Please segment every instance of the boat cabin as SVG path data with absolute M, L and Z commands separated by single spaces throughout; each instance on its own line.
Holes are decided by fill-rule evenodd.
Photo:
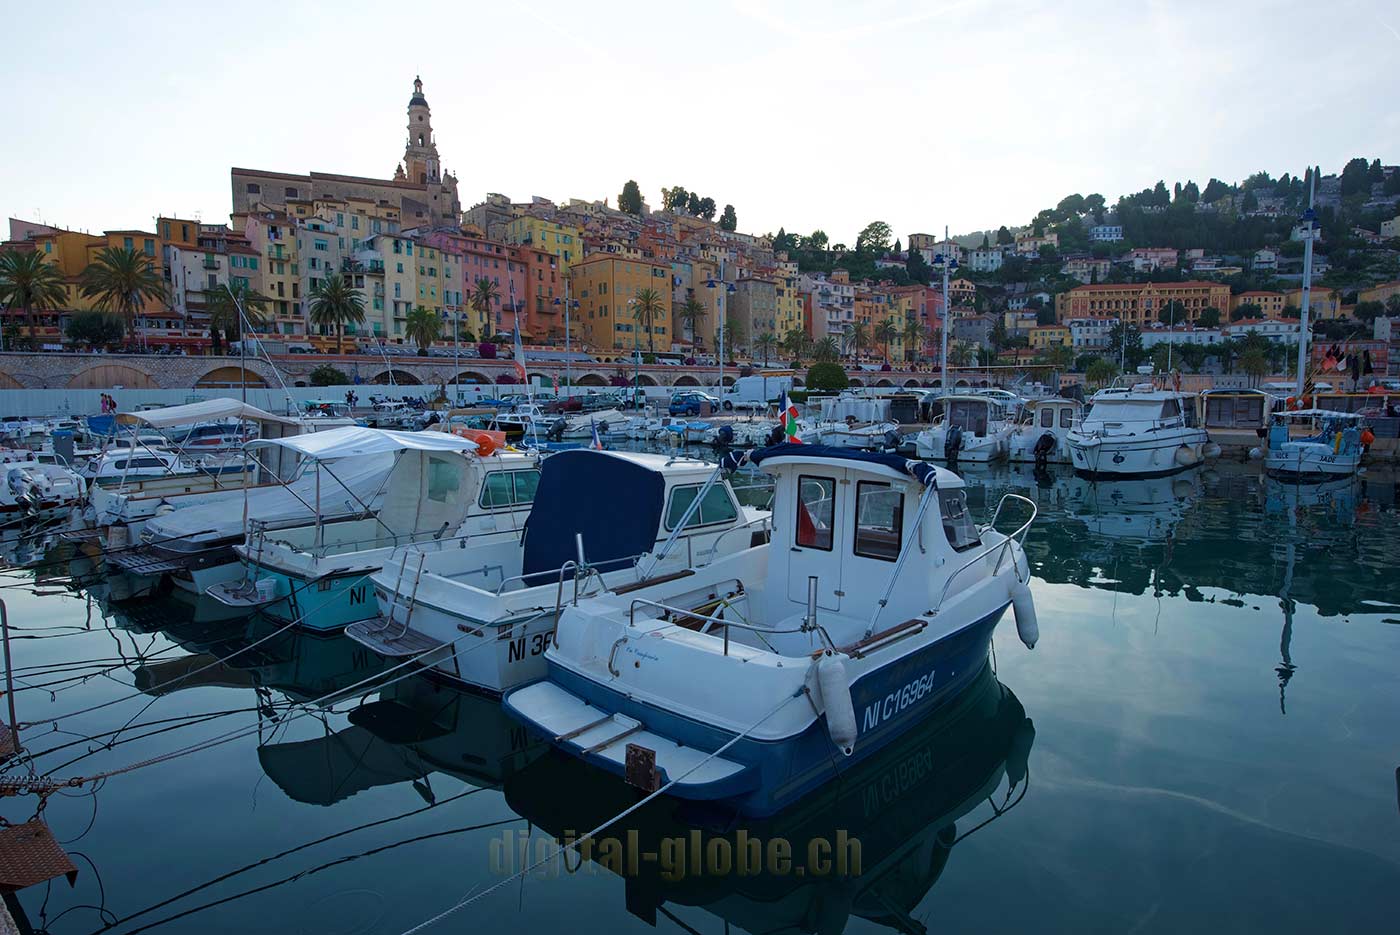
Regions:
M 1026 402 L 1018 420 L 1018 424 L 1046 431 L 1067 431 L 1075 425 L 1083 409 L 1083 404 L 1075 400 L 1059 397 L 1052 397 Z
M 942 396 L 939 401 L 943 408 L 943 413 L 937 422 L 942 424 L 960 429 L 965 433 L 980 437 L 986 436 L 991 428 L 1004 418 L 1000 401 L 985 396 L 975 395 Z
M 1083 417 L 1084 428 L 1088 431 L 1101 431 L 1105 429 L 1120 429 L 1131 424 L 1144 424 L 1152 426 L 1173 426 L 1196 427 L 1198 423 L 1193 397 L 1189 394 L 1168 390 L 1158 390 L 1150 384 L 1143 383 L 1130 387 L 1115 387 L 1099 391 L 1092 397 Z

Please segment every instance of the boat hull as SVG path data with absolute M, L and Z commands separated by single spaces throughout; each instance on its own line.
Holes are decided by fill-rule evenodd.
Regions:
M 1204 431 L 1165 438 L 1146 438 L 1126 440 L 1100 439 L 1092 444 L 1070 437 L 1069 446 L 1073 466 L 1076 472 L 1086 477 L 1141 477 L 1164 476 L 1187 470 L 1201 464 L 1204 458 L 1204 448 L 1208 440 Z M 1190 454 L 1178 456 L 1183 449 Z
M 986 664 L 992 634 L 1009 603 L 980 619 L 917 650 L 864 673 L 849 687 L 860 733 L 850 756 L 843 756 L 830 740 L 825 716 L 813 718 L 799 733 L 776 740 L 757 740 L 746 736 L 722 753 L 723 759 L 744 767 L 708 784 L 679 782 L 667 792 L 681 798 L 722 803 L 748 816 L 763 817 L 777 812 L 860 763 L 914 727 L 973 680 Z M 550 682 L 599 713 L 609 712 L 641 722 L 646 730 L 691 750 L 715 752 L 734 739 L 730 732 L 636 699 L 550 659 L 547 667 Z M 555 741 L 563 751 L 618 775 L 624 773 L 621 763 L 570 740 Z M 551 733 L 518 704 L 519 695 L 509 695 L 504 702 L 506 708 L 529 725 Z M 682 777 L 661 775 L 662 784 Z
M 1359 452 L 1355 454 L 1336 453 L 1330 445 L 1292 443 L 1280 451 L 1270 450 L 1265 453 L 1265 471 L 1274 477 L 1305 479 L 1311 478 L 1324 479 L 1351 476 L 1358 470 L 1360 459 Z
M 380 611 L 374 588 L 368 576 L 380 568 L 358 568 L 343 574 L 328 573 L 313 580 L 292 572 L 248 561 L 247 574 L 251 580 L 274 578 L 277 599 L 258 608 L 264 615 L 283 623 L 293 623 L 301 628 L 316 632 L 335 633 L 354 623 L 379 617 Z

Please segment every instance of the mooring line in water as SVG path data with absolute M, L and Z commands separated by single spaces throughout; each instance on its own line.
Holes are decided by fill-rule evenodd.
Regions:
M 721 755 L 738 742 L 751 734 L 790 703 L 807 694 L 805 685 L 783 700 L 747 729 L 739 733 L 683 773 L 581 836 L 556 849 L 554 853 L 531 864 L 477 893 L 465 896 L 455 904 L 432 917 L 404 931 L 400 935 L 415 935 L 540 867 L 597 835 L 660 796 L 713 759 Z
M 259 723 L 248 727 L 235 729 L 194 744 L 123 766 L 85 776 L 71 777 L 65 780 L 55 779 L 31 773 L 28 777 L 0 777 L 0 797 L 25 794 L 45 794 L 67 788 L 78 788 L 88 783 L 131 772 L 218 746 L 257 733 L 263 726 Z M 470 636 L 480 635 L 473 632 L 464 632 L 450 641 L 438 645 L 351 685 L 339 688 L 318 698 L 292 704 L 283 715 L 283 724 L 316 712 L 312 709 L 331 706 L 372 683 L 375 691 L 380 691 L 407 678 L 419 676 L 420 672 L 416 667 L 384 682 L 383 677 L 404 667 L 414 666 L 422 660 Z M 498 639 L 485 640 L 463 653 L 467 654 L 496 645 Z M 538 615 L 512 623 L 511 629 L 538 619 Z

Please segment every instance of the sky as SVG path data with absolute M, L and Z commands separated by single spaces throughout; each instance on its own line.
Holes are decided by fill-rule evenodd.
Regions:
M 1332 173 L 1357 154 L 1400 163 L 1400 7 L 1392 0 L 1349 0 L 1325 5 L 1297 2 L 1043 2 L 959 0 L 618 3 L 369 3 L 305 4 L 294 1 L 203 4 L 107 0 L 64 4 L 62 16 L 42 4 L 5 3 L 6 42 L 0 115 L 0 213 L 76 229 L 151 228 L 158 213 L 224 222 L 231 208 L 229 167 L 389 177 L 402 156 L 413 77 L 421 74 L 444 166 L 458 176 L 464 208 L 487 194 L 615 200 L 631 177 L 654 207 L 664 186 L 678 185 L 736 206 L 740 230 L 753 233 L 825 230 L 833 243 L 849 243 L 870 220 L 886 220 L 897 235 L 1022 224 L 1070 192 L 1116 197 L 1164 181 L 1240 180 L 1256 170 L 1299 172 L 1310 163 Z

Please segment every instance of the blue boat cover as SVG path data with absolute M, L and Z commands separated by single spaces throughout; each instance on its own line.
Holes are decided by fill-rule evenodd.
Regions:
M 627 566 L 635 556 L 655 548 L 664 502 L 664 475 L 630 460 L 604 452 L 585 449 L 555 453 L 543 460 L 539 485 L 525 527 L 522 569 L 527 587 L 558 580 L 558 570 L 568 562 L 577 560 L 576 534 L 582 534 L 585 557 L 589 564 L 604 570 Z
M 831 446 L 785 443 L 747 451 L 730 451 L 720 461 L 724 469 L 731 472 L 746 463 L 757 465 L 770 458 L 787 456 L 811 459 L 854 461 L 882 466 L 911 477 L 928 486 L 936 486 L 936 467 L 923 461 L 907 459 L 894 454 L 862 451 Z

